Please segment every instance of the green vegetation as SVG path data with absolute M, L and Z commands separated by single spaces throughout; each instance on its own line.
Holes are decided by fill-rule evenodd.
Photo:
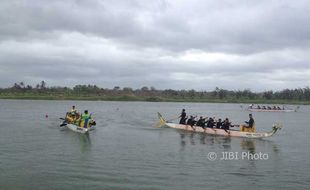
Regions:
M 226 90 L 217 88 L 212 91 L 179 90 L 168 89 L 166 90 L 158 90 L 153 87 L 143 87 L 140 89 L 134 89 L 127 87 L 121 89 L 121 88 L 117 86 L 112 89 L 102 88 L 95 85 L 77 85 L 73 88 L 63 87 L 47 87 L 45 82 L 43 81 L 34 87 L 29 85 L 25 85 L 24 82 L 16 83 L 11 88 L 0 88 L 0 99 L 32 99 L 37 100 L 41 99 L 48 100 L 96 100 L 119 101 L 141 101 L 160 102 L 164 101 L 173 102 L 211 102 L 234 103 L 256 103 L 261 104 L 265 103 L 276 104 L 310 104 L 310 87 L 294 89 L 285 89 L 281 91 L 270 91 L 254 93 L 248 89 L 235 91 Z

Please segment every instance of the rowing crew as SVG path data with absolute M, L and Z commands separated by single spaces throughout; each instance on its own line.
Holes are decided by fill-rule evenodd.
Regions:
M 253 114 L 249 114 L 249 121 L 245 121 L 246 124 L 242 125 L 233 125 L 227 117 L 223 122 L 221 118 L 220 117 L 217 121 L 215 118 L 216 117 L 205 117 L 199 116 L 201 117 L 197 120 L 196 121 L 197 116 L 190 116 L 189 119 L 186 115 L 185 109 L 183 109 L 181 115 L 179 116 L 180 120 L 179 124 L 188 125 L 189 125 L 194 129 L 193 127 L 194 125 L 200 127 L 204 128 L 202 129 L 209 128 L 213 128 L 222 129 L 226 131 L 227 133 L 227 130 L 230 130 L 230 127 L 240 127 L 240 131 L 255 132 L 254 119 L 252 115 Z
M 248 109 L 255 109 L 270 110 L 285 110 L 284 105 L 281 109 L 279 106 L 272 106 L 274 107 L 268 106 L 263 106 L 257 105 L 257 107 L 254 107 L 254 104 L 250 104 L 252 105 L 249 105 Z
M 198 117 L 190 116 L 187 121 L 186 123 L 181 123 L 179 124 L 184 124 L 192 126 L 198 126 L 204 128 L 202 129 L 209 128 L 216 128 L 229 130 L 230 127 L 234 127 L 233 126 L 227 117 L 223 122 L 220 118 L 217 120 L 213 117 L 214 118 L 210 117 L 209 118 L 207 117 L 203 118 L 201 115 L 197 121 L 196 118 Z
M 91 114 L 88 113 L 88 110 L 85 110 L 83 114 L 80 114 L 73 105 L 71 111 L 67 112 L 66 117 L 66 122 L 74 124 L 85 128 L 89 127 L 89 125 L 94 125 L 96 124 L 95 121 L 91 120 Z

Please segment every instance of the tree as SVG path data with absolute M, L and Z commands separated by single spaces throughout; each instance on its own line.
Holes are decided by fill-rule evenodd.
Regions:
M 220 89 L 218 92 L 218 95 L 220 99 L 222 99 L 226 97 L 227 95 L 227 90 Z
M 32 90 L 32 86 L 31 85 L 27 85 L 26 88 L 28 90 Z
M 145 86 L 140 89 L 143 91 L 149 91 L 148 87 Z
M 273 91 L 267 91 L 263 93 L 263 98 L 267 99 L 268 100 L 272 99 L 273 97 Z
M 19 84 L 21 88 L 25 88 L 25 86 L 24 82 L 20 82 Z
M 112 89 L 115 91 L 116 91 L 120 90 L 120 87 L 118 86 L 116 86 Z
M 45 89 L 46 87 L 46 82 L 45 81 L 41 81 L 40 86 L 41 89 Z
M 16 89 L 20 89 L 21 88 L 19 84 L 15 83 L 14 84 L 13 88 Z

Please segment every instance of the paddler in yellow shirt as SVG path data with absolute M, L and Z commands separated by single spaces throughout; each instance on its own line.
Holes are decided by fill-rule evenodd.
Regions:
M 76 106 L 72 106 L 72 108 L 70 112 L 71 115 L 76 115 L 78 113 L 75 107 Z
M 68 111 L 66 118 L 69 123 L 73 123 L 78 120 L 80 115 L 79 114 L 74 105 L 73 105 L 71 110 L 70 111 L 69 113 Z

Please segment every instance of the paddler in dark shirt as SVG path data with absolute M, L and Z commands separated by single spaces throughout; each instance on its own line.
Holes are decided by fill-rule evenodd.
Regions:
M 224 130 L 229 134 L 230 134 L 230 130 L 229 132 L 231 124 L 232 123 L 230 123 L 228 118 L 226 118 L 223 123 L 222 126 L 221 130 L 222 128 Z
M 196 124 L 196 121 L 194 116 L 190 116 L 190 117 L 187 122 L 187 125 L 189 125 L 195 130 L 193 126 Z
M 200 117 L 196 124 L 197 126 L 201 127 L 201 126 L 203 122 L 203 117 L 201 115 Z
M 230 123 L 228 118 L 226 118 L 223 123 L 222 126 L 222 128 L 220 129 L 229 130 L 230 128 L 231 123 Z
M 193 118 L 193 116 L 190 116 L 186 123 L 187 125 L 191 125 Z
M 180 116 L 178 117 L 181 118 L 179 124 L 185 124 L 186 122 L 186 114 L 185 109 L 182 109 L 182 112 Z
M 243 126 L 247 128 L 252 128 L 254 124 L 254 120 L 252 114 L 249 114 L 249 121 L 245 121 L 245 122 L 247 125 Z
M 222 126 L 222 120 L 220 119 L 219 118 L 216 124 L 216 128 L 220 129 Z
M 206 122 L 204 117 L 203 119 L 202 115 L 198 121 L 197 121 L 196 125 L 203 128 L 204 129 L 205 128 L 205 124 Z
M 211 117 L 210 117 L 207 124 L 207 128 L 213 128 L 214 124 L 214 119 Z

